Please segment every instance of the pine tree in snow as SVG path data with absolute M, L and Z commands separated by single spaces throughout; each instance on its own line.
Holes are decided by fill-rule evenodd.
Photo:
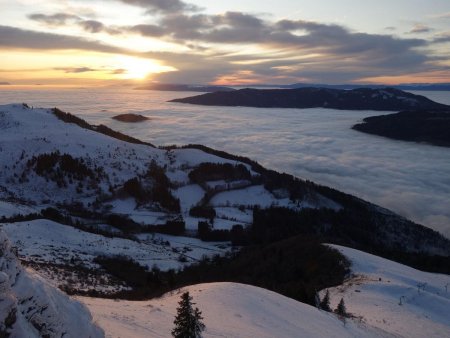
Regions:
M 189 291 L 182 294 L 177 310 L 177 314 L 174 321 L 175 327 L 172 331 L 172 336 L 176 338 L 201 338 L 201 332 L 206 328 L 202 321 L 201 311 L 197 308 L 193 309 L 192 297 L 189 295 Z
M 321 309 L 328 312 L 331 312 L 330 303 L 330 298 L 329 291 L 327 290 L 325 295 L 323 299 L 321 301 L 319 306 L 320 308 Z
M 345 304 L 343 299 L 342 297 L 337 307 L 335 312 L 340 316 L 344 317 L 348 316 L 347 315 Z

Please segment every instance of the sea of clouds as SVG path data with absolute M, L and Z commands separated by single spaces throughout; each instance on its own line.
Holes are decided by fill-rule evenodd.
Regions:
M 198 143 L 255 159 L 266 167 L 285 172 L 342 190 L 392 210 L 410 219 L 439 231 L 450 238 L 450 148 L 392 140 L 351 130 L 351 126 L 365 117 L 389 113 L 368 111 L 343 111 L 324 109 L 262 109 L 239 107 L 207 107 L 165 102 L 173 98 L 189 96 L 196 93 L 141 91 L 128 88 L 82 89 L 57 90 L 12 90 L 0 91 L 0 103 L 25 102 L 36 106 L 49 107 L 55 106 L 78 115 L 95 124 L 103 123 L 115 129 L 158 145 Z M 112 120 L 111 116 L 125 112 L 134 112 L 150 117 L 150 121 L 137 124 L 127 124 Z M 443 92 L 424 93 L 434 100 L 450 104 L 449 94 Z

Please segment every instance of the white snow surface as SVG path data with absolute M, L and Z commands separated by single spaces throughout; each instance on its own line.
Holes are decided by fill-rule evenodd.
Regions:
M 90 310 L 94 318 L 105 331 L 107 336 L 112 338 L 169 337 L 180 298 L 182 292 L 189 291 L 195 304 L 202 312 L 206 329 L 203 334 L 204 337 L 251 338 L 268 338 L 281 337 L 285 338 L 334 337 L 338 338 L 347 337 L 390 337 L 381 330 L 375 330 L 359 323 L 349 322 L 344 326 L 343 322 L 333 315 L 319 310 L 313 307 L 264 289 L 248 285 L 233 283 L 209 283 L 194 285 L 167 294 L 160 298 L 147 301 L 117 301 L 105 299 L 78 297 Z
M 44 280 L 32 272 L 23 269 L 14 254 L 10 243 L 5 233 L 0 230 L 0 336 L 21 337 L 29 338 L 46 336 L 51 337 L 69 337 L 73 338 L 86 337 L 104 337 L 104 332 L 93 323 L 92 317 L 86 307 L 51 286 Z
M 59 264 L 72 265 L 74 261 L 90 269 L 96 269 L 100 268 L 94 261 L 95 257 L 104 255 L 108 256 L 121 255 L 129 257 L 140 264 L 149 268 L 156 266 L 162 270 L 177 269 L 200 259 L 204 256 L 222 255 L 230 249 L 224 243 L 210 242 L 203 242 L 197 238 L 181 237 L 158 234 L 138 234 L 139 241 L 115 237 L 113 238 L 86 232 L 72 227 L 44 219 L 29 221 L 3 224 L 2 228 L 7 234 L 13 244 L 17 247 L 20 257 L 28 263 Z M 94 287 L 98 291 L 111 289 L 106 285 L 99 284 L 84 285 L 79 289 L 90 289 Z M 53 278 L 53 284 L 60 286 L 72 283 L 56 276 L 44 275 L 48 278 Z M 178 260 L 181 255 L 187 260 L 183 263 Z
M 346 281 L 343 285 L 330 289 L 331 307 L 335 309 L 339 301 L 343 298 L 348 312 L 358 316 L 369 325 L 384 330 L 396 336 L 415 338 L 432 337 L 441 338 L 450 336 L 450 276 L 441 274 L 423 272 L 404 265 L 357 250 L 335 245 L 330 245 L 338 250 L 350 260 L 352 264 L 351 268 L 353 276 Z
M 247 285 L 232 283 L 215 283 L 194 285 L 166 294 L 162 298 L 145 301 L 119 301 L 81 297 L 77 298 L 87 305 L 96 320 L 106 333 L 107 337 L 166 337 L 170 335 L 180 294 L 188 290 L 193 297 L 197 307 L 202 310 L 206 327 L 203 337 L 382 337 L 388 337 L 437 338 L 450 337 L 450 276 L 424 272 L 372 255 L 357 250 L 335 245 L 331 245 L 351 260 L 352 275 L 343 285 L 329 289 L 331 298 L 331 308 L 336 308 L 340 298 L 344 299 L 347 310 L 353 317 L 346 320 L 345 324 L 333 314 L 320 311 L 313 307 L 264 289 Z M 398 304 L 402 296 L 402 305 Z M 326 290 L 321 290 L 322 297 Z

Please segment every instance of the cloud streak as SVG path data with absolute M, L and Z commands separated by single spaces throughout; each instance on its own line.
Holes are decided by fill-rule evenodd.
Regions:
M 65 25 L 70 21 L 77 21 L 81 19 L 78 16 L 70 14 L 64 13 L 59 12 L 51 15 L 41 14 L 43 13 L 37 13 L 29 15 L 28 18 L 35 21 L 51 26 L 60 26 Z
M 416 24 L 409 32 L 411 34 L 415 34 L 428 33 L 430 32 L 434 30 L 430 27 L 422 24 Z
M 156 12 L 169 13 L 180 12 L 195 11 L 199 10 L 199 7 L 184 2 L 180 0 L 118 0 L 126 4 L 137 6 L 142 8 L 147 9 L 148 13 Z
M 53 69 L 56 70 L 63 71 L 66 73 L 81 73 L 92 72 L 96 72 L 100 70 L 88 67 L 57 67 Z
M 109 53 L 127 54 L 126 50 L 100 42 L 72 36 L 26 30 L 14 27 L 6 26 L 0 26 L 0 48 L 34 49 L 37 50 L 82 50 Z

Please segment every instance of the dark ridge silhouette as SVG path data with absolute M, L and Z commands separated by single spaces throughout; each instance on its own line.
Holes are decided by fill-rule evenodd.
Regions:
M 141 86 L 134 89 L 141 90 L 146 90 L 169 91 L 182 91 L 189 92 L 187 91 L 196 92 L 205 92 L 228 91 L 234 91 L 234 89 L 229 87 L 219 86 L 198 85 L 176 84 L 150 84 Z
M 228 92 L 222 92 L 208 93 L 201 95 L 190 97 L 171 100 L 171 102 L 177 102 L 202 105 L 217 106 L 241 106 L 263 108 L 326 108 L 348 110 L 370 110 L 391 111 L 408 110 L 431 109 L 435 110 L 450 109 L 449 106 L 435 102 L 423 96 L 418 95 L 391 88 L 376 89 L 366 88 L 361 88 L 350 90 L 323 88 L 276 89 L 247 89 L 249 88 Z
M 365 118 L 362 123 L 354 125 L 352 128 L 359 131 L 399 140 L 418 142 L 423 142 L 439 146 L 450 147 L 450 110 L 448 111 L 407 111 L 381 116 L 376 116 Z

